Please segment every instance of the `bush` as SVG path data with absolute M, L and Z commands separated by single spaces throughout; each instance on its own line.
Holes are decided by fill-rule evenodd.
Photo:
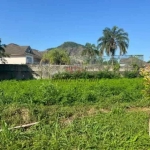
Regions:
M 54 75 L 52 78 L 53 79 L 97 79 L 108 78 L 106 79 L 120 78 L 120 74 L 118 73 L 107 71 L 91 72 L 85 72 L 87 71 L 81 72 L 77 71 L 75 72 L 71 72 L 73 73 L 67 72 L 59 73 Z
M 93 80 L 89 79 L 71 80 L 64 80 L 60 79 L 62 80 L 56 80 L 52 81 L 46 80 L 42 80 L 20 81 L 5 81 L 1 82 L 0 93 L 0 104 L 20 103 L 21 104 L 35 104 L 52 105 L 59 104 L 68 105 L 72 105 L 78 103 L 87 103 L 104 102 L 107 100 L 114 101 L 118 100 L 122 102 L 136 101 L 137 100 L 142 99 L 142 95 L 141 90 L 143 88 L 142 81 L 141 79 L 111 79 L 113 80 L 105 79 L 98 80 L 98 79 Z
M 119 72 L 113 71 L 114 72 L 110 71 L 103 71 L 95 72 L 91 72 L 83 71 L 85 72 L 77 71 L 75 72 L 66 72 L 60 73 L 53 75 L 52 79 L 110 79 L 121 78 L 122 76 L 126 78 L 136 78 L 141 77 L 139 73 L 139 71 L 126 71 L 121 75 Z
M 125 71 L 123 75 L 125 78 L 135 78 L 140 77 L 139 71 Z
M 150 67 L 149 66 L 146 68 L 142 68 L 140 71 L 141 76 L 145 77 L 144 78 L 144 86 L 143 93 L 145 98 L 149 100 L 150 98 Z

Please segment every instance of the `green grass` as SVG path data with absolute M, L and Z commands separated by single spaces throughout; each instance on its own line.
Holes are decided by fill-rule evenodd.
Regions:
M 69 149 L 97 149 L 95 150 L 104 149 L 115 149 L 131 149 L 142 150 L 149 149 L 150 145 L 150 138 L 148 135 L 148 123 L 149 115 L 144 112 L 127 112 L 126 110 L 118 108 L 114 109 L 107 113 L 102 111 L 96 106 L 85 106 L 79 107 L 75 106 L 71 108 L 70 106 L 65 107 L 51 106 L 42 106 L 39 108 L 34 108 L 31 110 L 31 114 L 29 118 L 33 121 L 40 121 L 40 124 L 34 126 L 26 130 L 22 129 L 10 131 L 6 128 L 11 125 L 1 124 L 3 130 L 0 134 L 0 139 L 1 143 L 0 145 L 0 149 L 40 149 Z M 11 122 L 17 121 L 13 118 L 8 118 L 12 115 L 8 115 L 5 121 L 12 119 Z
M 28 104 L 34 104 L 55 105 L 53 104 L 64 105 L 87 104 L 87 103 L 92 104 L 97 103 L 103 107 L 110 107 L 115 104 L 122 104 L 129 105 L 133 104 L 136 105 L 140 104 L 141 106 L 148 105 L 150 105 L 144 100 L 142 92 L 141 91 L 143 88 L 142 79 L 105 79 L 101 80 L 56 80 L 52 81 L 48 80 L 42 80 L 20 81 L 5 81 L 0 83 L 0 105 L 13 103 Z
M 144 109 L 138 109 L 135 107 L 149 107 L 149 103 L 143 97 L 141 91 L 143 88 L 142 79 L 114 79 L 110 80 L 59 80 L 55 81 L 43 80 L 19 81 L 4 81 L 0 83 L 0 103 L 1 101 L 0 110 L 0 120 L 1 118 L 0 127 L 3 131 L 0 132 L 0 149 L 20 150 L 22 149 L 31 150 L 111 150 L 146 150 L 150 149 L 150 138 L 148 134 L 148 122 L 150 109 L 144 111 Z M 38 124 L 26 129 L 22 129 L 8 130 L 8 128 L 37 121 L 40 123 Z

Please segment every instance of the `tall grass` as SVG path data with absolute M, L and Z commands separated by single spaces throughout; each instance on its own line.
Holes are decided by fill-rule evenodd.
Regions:
M 102 149 L 134 149 L 139 150 L 143 149 L 148 149 L 150 146 L 150 139 L 147 132 L 148 126 L 148 114 L 140 112 L 130 112 L 130 113 L 120 109 L 120 110 L 117 109 L 107 113 L 99 112 L 95 114 L 91 115 L 84 115 L 85 112 L 79 115 L 79 112 L 74 110 L 72 113 L 76 117 L 67 117 L 65 115 L 70 108 L 69 107 L 64 110 L 56 111 L 52 116 L 50 115 L 42 119 L 39 125 L 34 126 L 29 129 L 25 130 L 24 129 L 16 130 L 9 131 L 6 124 L 2 125 L 3 130 L 0 134 L 0 149 L 44 149 L 52 149 L 56 150 L 61 149 L 95 149 L 97 150 Z
M 127 111 L 131 109 L 129 107 L 144 106 L 148 107 L 150 103 L 145 100 L 141 92 L 143 88 L 143 83 L 142 79 L 105 79 L 101 80 L 42 80 L 20 81 L 6 81 L 0 82 L 0 120 L 0 127 L 2 130 L 0 133 L 0 149 L 6 149 L 15 150 L 13 149 L 39 150 L 43 149 L 48 150 L 102 150 L 108 149 L 109 150 L 124 149 L 147 150 L 150 146 L 150 139 L 148 133 L 148 125 L 149 115 L 147 112 L 135 111 Z M 8 128 L 37 121 L 40 123 L 27 129 L 23 128 L 10 130 Z
M 108 79 L 105 79 L 101 80 L 56 80 L 52 81 L 48 80 L 41 80 L 35 81 L 37 80 L 25 81 L 4 81 L 0 83 L 1 84 L 0 89 L 0 103 L 3 104 L 18 103 L 23 104 L 37 104 L 52 105 L 56 104 L 67 105 L 72 105 L 80 103 L 84 104 L 91 103 L 98 103 L 102 104 L 103 102 L 107 103 L 136 102 L 142 100 L 143 98 L 141 91 L 143 87 L 142 83 L 142 79 L 114 79 L 110 80 Z

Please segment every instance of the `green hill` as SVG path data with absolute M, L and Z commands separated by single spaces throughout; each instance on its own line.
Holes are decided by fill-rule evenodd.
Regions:
M 74 47 L 81 47 L 79 46 L 84 47 L 83 45 L 73 42 L 65 42 L 59 46 L 58 45 L 58 49 L 59 47 L 63 48 Z
M 64 42 L 64 43 L 56 47 L 55 48 L 62 49 L 66 50 L 70 56 L 74 56 L 78 57 L 81 56 L 81 52 L 83 51 L 84 47 L 85 46 L 74 42 Z M 54 48 L 49 48 L 46 50 L 50 50 L 54 49 Z
M 56 48 L 61 49 L 63 49 L 67 51 L 71 59 L 71 62 L 74 63 L 79 63 L 83 61 L 83 56 L 82 58 L 81 54 L 84 49 L 84 45 L 73 42 L 71 42 L 67 41 L 69 42 L 64 42 L 64 43 L 56 47 L 52 48 L 48 48 L 47 50 L 52 50 Z

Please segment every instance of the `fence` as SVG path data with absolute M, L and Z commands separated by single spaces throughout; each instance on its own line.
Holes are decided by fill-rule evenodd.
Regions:
M 94 62 L 90 62 L 90 64 L 84 64 L 64 65 L 49 65 L 51 64 L 45 65 L 38 65 L 40 64 L 34 65 L 22 65 L 0 64 L 0 80 L 9 79 L 22 79 L 41 78 L 52 78 L 50 77 L 57 73 L 63 72 L 86 71 L 102 71 L 106 69 L 110 70 L 108 71 L 113 71 L 113 67 L 112 64 L 119 64 L 120 66 L 119 71 L 122 72 L 127 70 L 128 71 L 132 70 L 133 69 L 133 65 L 137 65 L 140 67 L 141 67 L 147 63 L 143 61 L 143 55 L 127 55 L 125 56 L 119 56 L 109 57 L 95 58 L 98 59 Z
M 124 55 L 122 56 L 118 55 L 114 55 L 116 56 L 108 56 L 98 57 L 94 56 L 90 58 L 85 56 L 83 59 L 83 62 L 81 63 L 90 64 L 94 64 L 105 65 L 120 64 L 120 66 L 131 66 L 136 64 L 137 65 L 140 67 L 144 65 L 145 65 L 146 62 L 144 62 L 144 58 L 143 55 Z M 77 60 L 80 58 L 76 59 Z M 76 64 L 75 62 L 74 64 Z

